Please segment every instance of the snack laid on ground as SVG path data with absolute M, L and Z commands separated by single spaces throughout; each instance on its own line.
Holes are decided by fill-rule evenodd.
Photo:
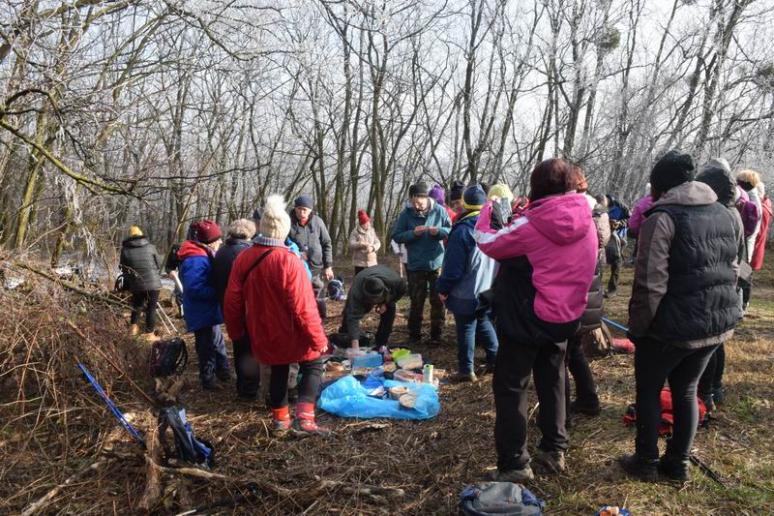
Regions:
M 423 366 L 423 362 L 421 354 L 411 354 L 402 357 L 396 361 L 399 368 L 406 369 L 421 369 Z
M 358 377 L 366 377 L 370 374 L 373 369 L 374 368 L 358 367 L 352 369 L 352 375 Z
M 405 382 L 413 383 L 417 383 L 422 381 L 422 376 L 407 370 L 400 369 L 395 372 L 393 376 L 395 380 Z
M 385 373 L 393 373 L 396 371 L 397 367 L 395 363 L 393 362 L 388 362 L 383 365 L 383 369 Z
M 399 400 L 401 396 L 409 393 L 409 389 L 404 386 L 394 386 L 389 389 L 389 393 L 390 397 L 394 400 Z
M 399 404 L 403 407 L 408 409 L 412 409 L 415 407 L 417 399 L 417 395 L 411 392 L 404 394 L 398 399 Z
M 346 368 L 342 363 L 338 362 L 327 362 L 326 366 L 326 370 L 329 372 L 342 372 L 346 371 Z

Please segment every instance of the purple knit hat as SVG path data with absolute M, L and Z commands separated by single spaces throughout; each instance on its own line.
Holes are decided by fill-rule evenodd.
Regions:
M 434 199 L 437 203 L 441 205 L 445 205 L 445 190 L 439 184 L 435 184 L 429 192 L 429 196 Z

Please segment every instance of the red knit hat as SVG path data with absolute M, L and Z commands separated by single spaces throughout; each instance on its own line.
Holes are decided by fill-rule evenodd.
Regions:
M 222 234 L 220 228 L 216 222 L 207 219 L 203 219 L 195 223 L 194 236 L 195 239 L 202 243 L 208 244 L 214 242 L 222 237 Z
M 357 213 L 358 220 L 360 225 L 364 225 L 369 222 L 370 222 L 370 218 L 366 211 L 362 209 L 359 209 Z

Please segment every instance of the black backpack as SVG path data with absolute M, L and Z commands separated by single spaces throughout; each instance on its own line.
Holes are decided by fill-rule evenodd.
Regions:
M 186 419 L 185 409 L 181 406 L 170 406 L 161 409 L 159 413 L 158 424 L 159 438 L 167 456 L 202 467 L 210 469 L 215 465 L 214 458 L 214 446 L 208 441 L 196 438 L 190 424 Z M 175 449 L 173 453 L 166 440 L 166 431 L 170 427 L 174 435 Z
M 150 374 L 154 377 L 164 377 L 182 374 L 186 366 L 188 358 L 187 349 L 185 342 L 181 337 L 173 337 L 172 338 L 161 340 L 154 343 L 150 353 L 149 364 Z

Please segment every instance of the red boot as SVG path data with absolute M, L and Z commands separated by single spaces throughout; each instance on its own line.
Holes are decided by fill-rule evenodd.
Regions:
M 283 407 L 272 408 L 272 413 L 273 423 L 272 432 L 275 437 L 280 437 L 285 435 L 291 428 L 291 422 L 288 405 Z
M 296 404 L 295 419 L 293 423 L 293 428 L 296 433 L 302 436 L 314 435 L 326 437 L 332 434 L 330 430 L 317 424 L 315 420 L 315 403 L 299 402 Z

